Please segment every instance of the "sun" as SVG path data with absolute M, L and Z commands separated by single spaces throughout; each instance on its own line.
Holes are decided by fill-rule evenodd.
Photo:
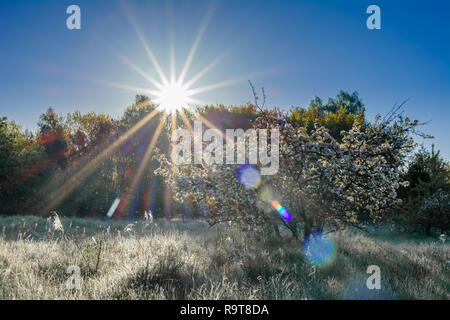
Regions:
M 157 77 L 151 75 L 117 50 L 113 49 L 113 53 L 125 63 L 147 80 L 150 86 L 138 87 L 128 84 L 106 81 L 100 81 L 100 83 L 114 87 L 127 90 L 137 94 L 148 96 L 150 101 L 158 106 L 158 110 L 168 114 L 176 115 L 179 111 L 183 115 L 185 111 L 196 113 L 196 108 L 202 105 L 204 106 L 213 104 L 213 102 L 198 99 L 198 95 L 207 92 L 239 83 L 247 80 L 252 77 L 261 76 L 261 72 L 249 74 L 219 82 L 204 85 L 199 87 L 194 85 L 209 72 L 226 56 L 231 52 L 230 48 L 225 50 L 189 79 L 186 79 L 189 70 L 206 29 L 214 8 L 212 4 L 203 22 L 185 61 L 181 69 L 177 73 L 176 66 L 174 45 L 172 37 L 170 40 L 170 52 L 169 56 L 170 68 L 169 73 L 164 72 L 138 25 L 128 11 L 127 16 L 151 63 Z
M 188 114 L 194 114 L 211 129 L 219 129 L 197 111 L 197 106 L 213 104 L 211 102 L 200 100 L 195 96 L 199 94 L 245 81 L 252 77 L 261 76 L 262 72 L 244 75 L 239 77 L 198 87 L 192 86 L 209 72 L 229 53 L 229 49 L 219 55 L 191 78 L 185 79 L 208 23 L 211 12 L 209 12 L 198 34 L 182 68 L 178 76 L 176 70 L 174 46 L 171 42 L 170 55 L 170 73 L 168 78 L 165 74 L 134 19 L 127 13 L 129 20 L 145 50 L 159 78 L 155 78 L 141 68 L 132 60 L 112 48 L 112 52 L 126 64 L 148 81 L 151 86 L 139 87 L 127 84 L 107 81 L 95 81 L 102 84 L 130 91 L 136 94 L 147 96 L 151 98 L 136 105 L 147 106 L 154 103 L 159 106 L 141 119 L 116 140 L 84 165 L 80 164 L 80 170 L 74 170 L 69 178 L 65 181 L 56 197 L 41 213 L 47 213 L 64 201 L 79 185 L 72 182 L 74 181 L 81 183 L 91 175 L 93 171 L 108 157 L 125 143 L 148 123 L 163 111 L 158 124 L 140 163 L 128 188 L 122 199 L 131 199 L 134 191 L 140 182 L 140 178 L 146 169 L 154 148 L 169 116 L 172 120 L 172 134 L 176 129 L 178 112 L 186 127 L 193 130 Z
M 183 85 L 178 83 L 179 82 L 171 81 L 161 87 L 160 90 L 155 93 L 155 97 L 154 102 L 158 104 L 162 110 L 169 114 L 188 107 L 188 105 L 191 100 L 189 97 L 189 93 Z

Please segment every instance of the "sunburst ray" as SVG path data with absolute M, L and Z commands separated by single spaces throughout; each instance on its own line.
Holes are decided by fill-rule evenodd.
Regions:
M 139 67 L 129 59 L 117 51 L 112 49 L 111 49 L 114 53 L 117 56 L 128 65 L 143 77 L 147 80 L 153 85 L 160 90 L 163 88 L 162 84 L 148 74 Z
M 159 123 L 146 150 L 146 151 L 140 163 L 138 168 L 135 173 L 132 181 L 128 187 L 127 191 L 123 198 L 125 202 L 128 201 L 132 195 L 136 188 L 141 178 L 143 173 L 149 162 L 150 157 L 156 143 L 162 131 L 164 125 L 167 118 L 167 114 L 164 114 L 162 119 L 160 119 Z M 128 202 L 125 207 L 129 205 Z
M 183 84 L 184 80 L 189 69 L 191 65 L 193 59 L 195 55 L 203 36 L 206 30 L 214 9 L 214 3 L 212 3 L 208 10 L 207 14 L 204 20 L 198 33 L 191 49 L 186 60 L 179 77 L 177 81 L 179 85 L 180 84 Z
M 63 202 L 69 194 L 71 194 L 78 185 L 84 181 L 89 175 L 98 165 L 100 162 L 122 145 L 140 129 L 154 117 L 160 112 L 157 108 L 147 115 L 110 145 L 97 156 L 86 164 L 82 169 L 78 171 L 71 177 L 65 181 L 65 183 L 58 189 L 62 190 L 48 206 L 43 210 L 42 214 L 45 214 L 53 208 L 57 206 Z
M 198 73 L 194 76 L 188 81 L 183 85 L 186 89 L 190 88 L 192 85 L 204 76 L 220 62 L 227 54 L 228 53 L 225 53 L 216 58 L 209 64 Z
M 131 13 L 125 5 L 124 7 L 124 11 L 137 36 L 144 48 L 153 65 L 157 72 L 160 77 L 161 81 L 164 85 L 168 84 L 169 82 L 160 65 L 153 52 L 144 37 L 141 30 L 131 14 Z

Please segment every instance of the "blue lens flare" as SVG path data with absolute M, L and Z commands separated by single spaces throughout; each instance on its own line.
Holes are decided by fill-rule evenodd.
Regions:
M 237 177 L 240 182 L 247 188 L 256 188 L 260 186 L 261 182 L 261 177 L 259 171 L 259 170 L 256 166 L 248 164 L 247 164 L 240 166 L 237 171 Z
M 336 254 L 336 246 L 334 242 L 326 235 L 321 232 L 316 232 L 311 234 L 310 234 L 303 244 L 303 249 L 305 256 L 309 263 L 319 267 L 324 266 L 330 263 L 335 258 Z
M 292 219 L 292 217 L 290 213 L 287 209 L 285 209 L 280 212 L 280 215 L 285 221 L 290 222 Z

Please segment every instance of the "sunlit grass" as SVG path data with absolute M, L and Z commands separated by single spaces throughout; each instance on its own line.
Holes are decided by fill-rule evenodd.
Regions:
M 394 244 L 382 238 L 370 238 L 358 233 L 343 232 L 331 236 L 337 247 L 336 259 L 325 267 L 316 269 L 305 261 L 298 242 L 290 238 L 276 239 L 260 233 L 246 232 L 232 226 L 222 225 L 210 228 L 202 221 L 174 221 L 169 223 L 159 219 L 149 225 L 143 220 L 130 225 L 125 221 L 112 222 L 96 220 L 61 218 L 64 232 L 50 232 L 47 220 L 36 217 L 0 217 L 0 299 L 343 299 L 347 298 L 394 299 L 450 299 L 450 264 L 450 246 L 432 238 L 420 244 L 407 240 Z M 365 286 L 367 266 L 373 264 L 381 266 L 382 290 L 378 292 L 367 292 Z M 68 265 L 79 265 L 83 281 L 81 290 L 68 290 L 65 285 L 68 278 L 66 272 Z

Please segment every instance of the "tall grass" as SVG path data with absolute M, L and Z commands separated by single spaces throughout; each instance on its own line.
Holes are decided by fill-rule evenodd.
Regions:
M 289 238 L 280 239 L 242 231 L 236 227 L 221 225 L 211 228 L 202 222 L 156 221 L 150 225 L 143 222 L 129 223 L 81 219 L 61 219 L 64 232 L 50 232 L 48 220 L 36 217 L 0 217 L 0 299 L 450 299 L 450 245 L 441 243 L 438 239 L 419 243 L 412 240 L 392 241 L 384 236 L 372 237 L 353 232 L 343 232 L 330 235 L 337 248 L 335 258 L 324 267 L 316 267 L 307 262 L 299 243 Z M 366 272 L 368 265 L 377 265 L 381 268 L 382 290 L 368 290 L 365 284 L 368 276 Z M 66 283 L 70 276 L 66 271 L 70 265 L 79 266 L 81 271 L 81 289 L 67 289 Z

